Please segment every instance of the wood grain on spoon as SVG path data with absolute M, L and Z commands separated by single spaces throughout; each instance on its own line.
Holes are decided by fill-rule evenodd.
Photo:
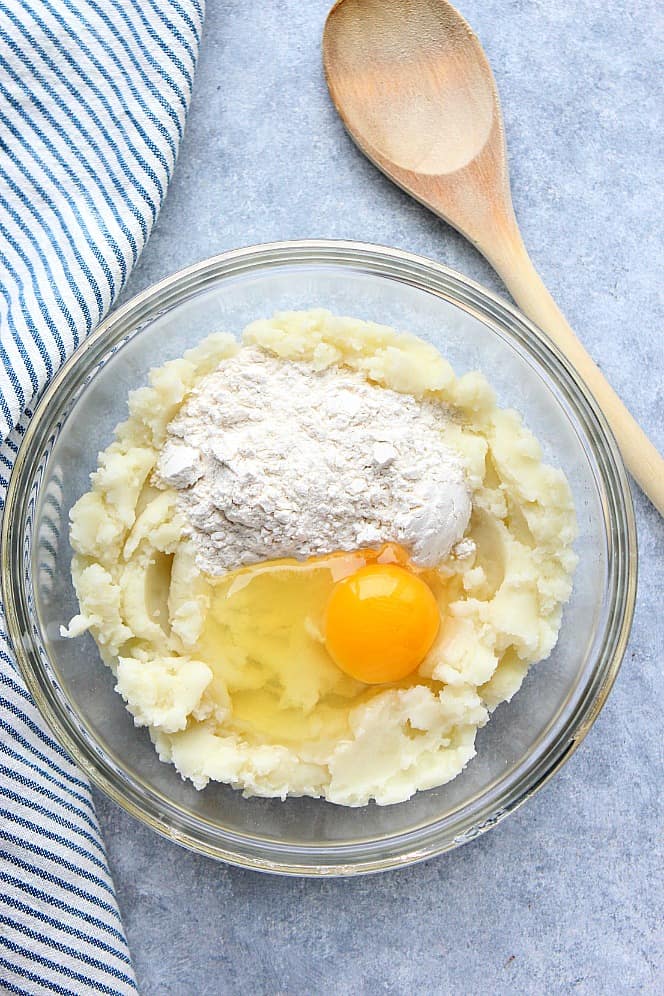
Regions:
M 339 0 L 328 16 L 323 39 L 324 65 L 330 94 L 347 129 L 362 151 L 392 180 L 461 232 L 490 262 L 524 312 L 552 338 L 586 382 L 602 408 L 619 443 L 627 467 L 660 512 L 664 514 L 664 461 L 583 347 L 541 281 L 525 249 L 512 207 L 503 124 L 495 81 L 480 43 L 462 17 L 446 0 Z

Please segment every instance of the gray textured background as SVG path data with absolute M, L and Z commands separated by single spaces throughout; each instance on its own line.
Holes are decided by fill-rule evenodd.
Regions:
M 244 872 L 189 854 L 145 829 L 97 794 L 96 799 L 142 994 L 252 994 L 589 994 L 661 993 L 664 947 L 662 932 L 662 742 L 664 631 L 662 624 L 662 520 L 635 490 L 641 552 L 638 605 L 629 650 L 611 698 L 581 749 L 542 792 L 492 833 L 459 850 L 411 869 L 352 881 L 288 880 Z M 656 442 L 664 450 L 661 254 L 662 66 L 664 16 L 657 0 L 608 5 L 600 0 L 460 0 L 460 7 L 484 43 L 501 91 L 510 154 L 515 205 L 527 244 L 547 286 L 588 348 Z M 224 249 L 263 241 L 308 237 L 342 237 L 393 245 L 434 257 L 500 291 L 500 285 L 486 264 L 454 233 L 391 185 L 350 145 L 329 102 L 321 73 L 319 44 L 327 0 L 210 0 L 189 125 L 174 180 L 156 229 L 131 282 L 130 294 L 183 266 Z

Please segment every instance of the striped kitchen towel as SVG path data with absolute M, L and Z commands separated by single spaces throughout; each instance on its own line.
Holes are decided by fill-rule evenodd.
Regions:
M 127 280 L 153 226 L 173 171 L 189 104 L 203 18 L 203 0 L 0 0 L 0 433 L 0 501 L 4 500 L 7 482 L 30 408 L 46 381 L 105 315 Z M 0 992 L 31 994 L 136 993 L 135 979 L 87 781 L 47 731 L 17 672 L 2 624 L 0 635 Z

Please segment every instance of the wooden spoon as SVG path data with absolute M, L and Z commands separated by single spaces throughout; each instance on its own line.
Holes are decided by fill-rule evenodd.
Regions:
M 331 97 L 348 131 L 363 152 L 397 184 L 461 232 L 484 255 L 503 280 L 521 309 L 552 338 L 590 387 L 603 410 L 620 445 L 626 465 L 658 510 L 664 515 L 664 461 L 576 337 L 535 270 L 522 241 L 511 201 L 503 124 L 495 81 L 480 42 L 460 14 L 445 0 L 338 0 L 327 18 L 323 40 L 324 66 Z

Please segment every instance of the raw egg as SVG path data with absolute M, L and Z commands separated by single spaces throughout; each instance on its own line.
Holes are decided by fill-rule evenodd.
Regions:
M 266 742 L 331 741 L 348 737 L 348 708 L 374 694 L 376 685 L 402 679 L 417 667 L 435 638 L 440 610 L 433 592 L 443 604 L 448 583 L 436 571 L 414 572 L 407 551 L 393 543 L 380 548 L 334 553 L 304 561 L 284 560 L 258 563 L 217 578 L 209 578 L 205 586 L 208 609 L 192 656 L 210 666 L 214 678 L 207 690 L 208 699 L 228 715 L 227 721 L 236 732 L 264 735 Z
M 338 667 L 353 678 L 368 684 L 386 683 L 402 679 L 415 670 L 424 658 L 435 640 L 440 624 L 440 611 L 433 593 L 424 580 L 401 565 L 375 563 L 363 567 L 336 584 L 328 601 L 325 624 L 326 649 Z

